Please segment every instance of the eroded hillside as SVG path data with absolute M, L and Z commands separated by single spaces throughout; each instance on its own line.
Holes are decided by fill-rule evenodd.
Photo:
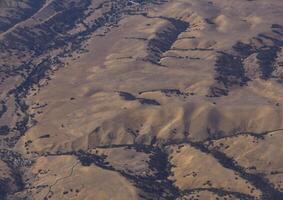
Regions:
M 12 1 L 0 0 L 0 200 L 28 199 L 43 200 L 71 199 L 120 200 L 171 200 L 283 200 L 283 164 L 282 160 L 283 114 L 283 52 L 283 2 L 279 0 L 211 0 L 32 0 Z

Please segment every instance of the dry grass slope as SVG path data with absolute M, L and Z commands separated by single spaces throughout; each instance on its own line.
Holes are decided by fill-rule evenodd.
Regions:
M 282 88 L 283 76 L 283 23 L 283 2 L 279 0 L 210 0 L 44 0 L 0 1 L 0 200 L 68 200 L 126 200 L 283 200 L 283 164 L 282 160 L 283 102 Z

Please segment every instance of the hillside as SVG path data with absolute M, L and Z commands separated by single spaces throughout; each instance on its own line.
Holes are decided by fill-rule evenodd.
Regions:
M 279 0 L 107 0 L 30 0 L 16 1 L 0 0 L 0 200 L 55 200 L 59 199 L 74 200 L 274 200 L 283 200 L 283 149 L 282 145 L 283 133 L 283 2 Z

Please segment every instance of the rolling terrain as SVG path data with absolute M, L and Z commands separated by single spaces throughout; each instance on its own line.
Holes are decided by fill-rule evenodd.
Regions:
M 283 200 L 283 94 L 283 2 L 279 0 L 124 0 L 0 0 L 0 200 L 110 200 Z

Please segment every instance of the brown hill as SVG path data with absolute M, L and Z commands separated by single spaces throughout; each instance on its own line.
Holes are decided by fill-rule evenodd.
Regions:
M 283 178 L 282 145 L 283 115 L 282 108 L 283 102 L 282 89 L 283 5 L 282 0 L 258 1 L 244 0 L 147 0 L 68 0 L 30 1 L 0 1 L 0 142 L 0 189 L 1 199 L 79 199 L 107 200 L 111 199 L 196 200 L 279 200 L 283 199 Z

